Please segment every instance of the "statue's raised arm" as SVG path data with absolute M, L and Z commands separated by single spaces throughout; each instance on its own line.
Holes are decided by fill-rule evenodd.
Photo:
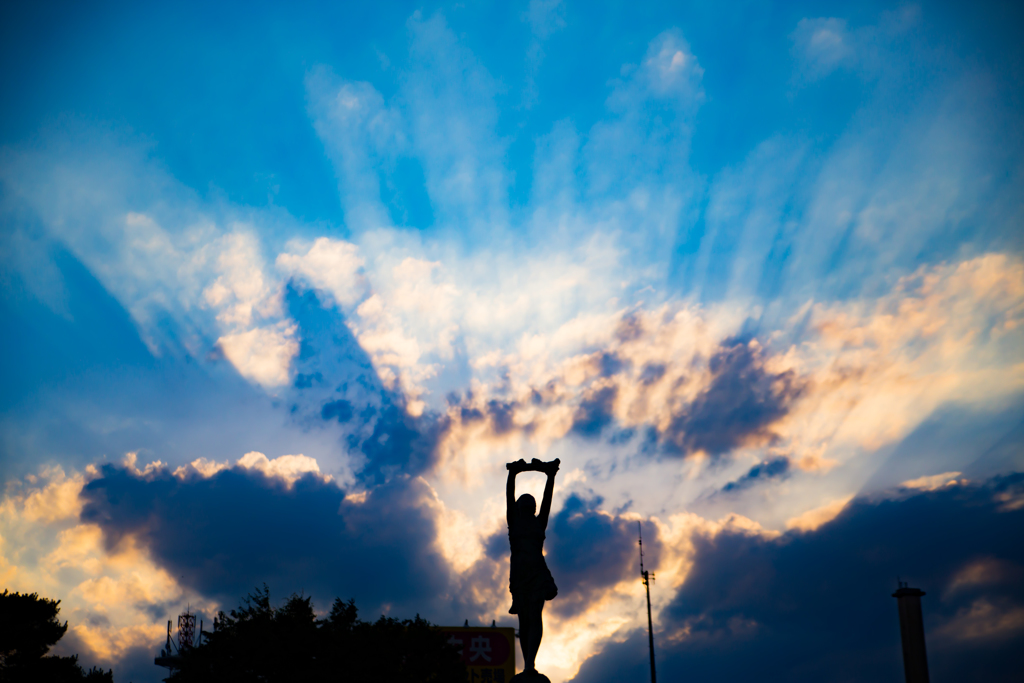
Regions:
M 530 467 L 524 460 L 521 459 L 512 463 L 507 463 L 506 467 L 508 471 L 506 490 L 507 514 L 507 523 L 511 529 L 516 513 L 515 484 L 515 478 L 518 473 Z
M 546 531 L 552 500 L 555 476 L 559 468 L 560 460 L 556 458 L 555 460 L 545 463 L 535 460 L 540 466 L 537 470 L 547 474 L 547 479 L 538 516 L 542 526 Z

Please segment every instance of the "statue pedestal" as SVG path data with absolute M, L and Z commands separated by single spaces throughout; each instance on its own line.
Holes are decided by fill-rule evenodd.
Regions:
M 536 671 L 534 672 L 522 672 L 515 675 L 510 679 L 510 683 L 550 683 L 550 680 L 544 675 Z

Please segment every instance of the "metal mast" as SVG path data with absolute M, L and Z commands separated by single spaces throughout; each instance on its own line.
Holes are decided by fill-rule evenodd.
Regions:
M 642 580 L 646 590 L 647 604 L 648 628 L 650 657 L 651 683 L 656 683 L 655 653 L 654 648 L 653 627 L 652 623 L 650 593 L 650 582 L 655 579 L 655 575 L 644 569 L 643 560 L 642 537 L 642 524 L 638 521 L 640 556 L 640 564 Z
M 201 645 L 203 636 L 210 634 L 203 632 L 201 620 L 198 639 L 195 632 L 196 615 L 191 613 L 190 606 L 178 617 L 178 631 L 177 644 L 172 640 L 171 633 L 172 622 L 168 619 L 167 626 L 167 638 L 165 647 L 161 651 L 160 656 L 155 658 L 155 665 L 167 668 L 172 672 L 180 667 L 181 658 L 184 653 Z

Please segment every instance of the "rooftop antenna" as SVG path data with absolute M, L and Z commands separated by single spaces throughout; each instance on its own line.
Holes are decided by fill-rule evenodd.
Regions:
M 642 523 L 638 521 L 639 542 L 640 552 L 640 565 L 642 581 L 646 589 L 647 605 L 648 627 L 650 657 L 651 683 L 656 683 L 656 678 L 655 657 L 650 595 L 650 582 L 654 581 L 655 575 L 644 569 L 643 559 L 642 536 Z

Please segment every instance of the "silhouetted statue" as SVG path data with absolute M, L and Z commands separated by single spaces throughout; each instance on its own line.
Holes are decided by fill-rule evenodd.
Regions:
M 521 459 L 516 462 L 507 464 L 507 518 L 511 551 L 510 590 L 513 599 L 510 613 L 519 615 L 519 637 L 525 669 L 512 680 L 525 681 L 529 680 L 548 681 L 546 677 L 536 671 L 535 658 L 543 635 L 542 612 L 545 601 L 553 599 L 557 594 L 557 588 L 544 559 L 543 547 L 552 498 L 555 476 L 561 462 L 557 459 L 547 463 L 534 459 L 529 464 Z M 523 471 L 539 471 L 548 475 L 538 515 L 535 499 L 527 493 L 515 499 L 515 476 Z

